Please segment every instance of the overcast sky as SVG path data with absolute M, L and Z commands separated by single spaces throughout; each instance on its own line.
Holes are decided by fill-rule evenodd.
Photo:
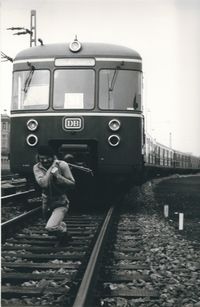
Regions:
M 41 37 L 45 43 L 64 42 L 72 41 L 76 33 L 80 42 L 101 42 L 124 45 L 138 51 L 143 59 L 144 85 L 144 110 L 146 118 L 146 125 L 149 132 L 158 141 L 168 146 L 170 141 L 170 133 L 173 148 L 186 152 L 190 152 L 200 156 L 200 29 L 200 0 L 79 0 L 1 0 L 1 50 L 13 58 L 21 50 L 29 47 L 29 36 L 13 36 L 11 31 L 5 29 L 9 27 L 14 26 L 30 27 L 30 9 L 35 9 L 37 13 L 37 38 Z M 12 71 L 12 64 L 4 61 L 1 65 L 1 82 L 0 86 L 1 114 L 5 108 L 10 111 Z

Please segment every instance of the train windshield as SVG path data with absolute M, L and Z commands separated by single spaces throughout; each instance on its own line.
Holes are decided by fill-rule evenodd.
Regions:
M 32 69 L 28 71 L 22 71 L 14 72 L 13 81 L 13 88 L 12 103 L 11 110 L 30 109 L 47 109 L 49 104 L 49 94 L 50 76 L 50 72 L 47 70 L 36 70 Z
M 99 93 L 99 107 L 102 109 L 116 110 L 120 110 L 141 111 L 141 102 L 142 80 L 142 76 L 141 72 L 128 70 L 110 69 L 100 70 Z
M 60 70 L 60 69 L 55 71 L 54 76 L 54 88 L 53 105 L 54 109 L 90 109 L 94 108 L 94 100 L 95 78 L 95 74 L 93 70 L 87 69 L 89 70 L 79 69 L 74 69 Z

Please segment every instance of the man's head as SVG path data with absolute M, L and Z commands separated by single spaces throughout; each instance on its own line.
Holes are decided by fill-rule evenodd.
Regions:
M 46 145 L 42 146 L 39 146 L 38 149 L 38 159 L 44 167 L 48 169 L 52 164 L 54 160 L 54 156 L 55 154 L 53 150 L 50 146 Z

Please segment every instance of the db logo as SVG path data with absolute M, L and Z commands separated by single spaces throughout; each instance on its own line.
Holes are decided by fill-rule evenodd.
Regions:
M 82 127 L 82 122 L 81 118 L 65 118 L 64 123 L 64 125 L 65 129 L 72 130 L 80 130 Z

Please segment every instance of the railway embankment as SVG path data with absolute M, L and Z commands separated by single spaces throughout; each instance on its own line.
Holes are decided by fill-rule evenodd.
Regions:
M 126 200 L 127 205 L 136 215 L 137 221 L 143 225 L 143 239 L 145 243 L 146 255 L 148 261 L 151 268 L 151 279 L 153 280 L 154 288 L 160 292 L 159 306 L 173 307 L 175 306 L 196 307 L 200 306 L 200 213 L 200 175 L 185 176 L 175 175 L 167 178 L 151 180 L 139 188 L 135 187 L 130 192 Z M 183 220 L 180 228 L 180 213 L 183 213 Z M 163 208 L 168 205 L 168 215 L 166 218 L 166 209 Z

